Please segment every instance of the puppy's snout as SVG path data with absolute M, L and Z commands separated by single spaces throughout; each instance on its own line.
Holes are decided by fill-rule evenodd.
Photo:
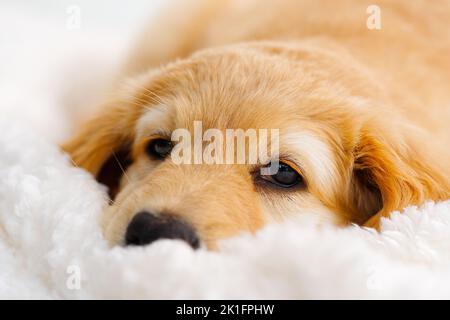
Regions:
M 160 239 L 178 239 L 187 242 L 191 247 L 195 249 L 199 247 L 199 240 L 193 228 L 186 223 L 170 216 L 157 216 L 147 212 L 140 212 L 134 216 L 127 228 L 125 238 L 125 245 L 146 245 Z

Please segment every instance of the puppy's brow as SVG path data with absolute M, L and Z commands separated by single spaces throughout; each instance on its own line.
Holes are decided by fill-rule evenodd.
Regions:
M 295 154 L 301 161 L 299 162 L 305 165 L 305 174 L 312 176 L 313 180 L 316 181 L 322 185 L 329 187 L 330 181 L 332 181 L 337 171 L 335 162 L 335 158 L 332 151 L 325 141 L 311 133 L 305 132 L 295 132 L 291 131 L 281 136 L 281 144 L 291 153 Z
M 158 135 L 164 137 L 170 137 L 170 132 L 166 129 L 168 125 L 167 123 L 168 119 L 167 110 L 167 106 L 161 103 L 160 105 L 149 107 L 147 111 L 143 114 L 139 120 L 136 125 L 136 135 L 138 139 L 154 135 Z

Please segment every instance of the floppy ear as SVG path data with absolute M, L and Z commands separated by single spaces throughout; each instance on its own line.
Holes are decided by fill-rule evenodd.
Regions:
M 359 142 L 354 150 L 353 189 L 353 202 L 357 209 L 363 214 L 361 218 L 365 226 L 378 228 L 381 217 L 387 217 L 392 210 L 400 210 L 409 205 L 417 205 L 427 200 L 443 200 L 450 197 L 450 188 L 449 157 L 447 151 L 437 145 L 432 146 L 432 138 L 413 128 L 405 126 L 400 130 L 377 126 L 376 128 L 365 128 L 361 133 Z
M 110 197 L 114 196 L 118 188 L 121 176 L 126 168 L 130 163 L 129 151 L 134 137 L 135 124 L 141 113 L 141 108 L 134 105 L 125 104 L 122 102 L 112 103 L 104 106 L 98 115 L 83 125 L 75 136 L 70 140 L 62 145 L 63 150 L 67 152 L 70 156 L 75 165 L 85 169 L 93 174 L 99 182 L 109 187 Z

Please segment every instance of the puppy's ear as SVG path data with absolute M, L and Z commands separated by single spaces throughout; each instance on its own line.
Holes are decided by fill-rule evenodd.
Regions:
M 354 163 L 351 194 L 353 206 L 359 212 L 357 220 L 367 226 L 378 228 L 381 217 L 387 217 L 391 211 L 400 210 L 409 205 L 419 204 L 426 200 L 443 200 L 450 197 L 450 185 L 449 158 L 447 150 L 440 150 L 438 146 L 431 146 L 433 140 L 412 127 L 392 128 L 376 126 L 363 129 L 359 138 L 359 142 L 354 150 Z
M 63 150 L 67 152 L 70 156 L 75 165 L 85 169 L 94 175 L 100 183 L 104 184 L 109 187 L 110 194 L 113 198 L 119 186 L 120 179 L 129 164 L 131 160 L 129 151 L 135 135 L 135 124 L 141 113 L 141 108 L 125 104 L 115 103 L 110 103 L 102 108 L 100 113 L 95 117 L 83 125 L 75 136 L 70 140 L 62 145 Z

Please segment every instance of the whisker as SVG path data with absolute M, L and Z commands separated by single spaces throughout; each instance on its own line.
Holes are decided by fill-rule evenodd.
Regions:
M 125 176 L 129 183 L 131 183 L 131 181 L 126 173 L 126 172 L 123 167 L 116 155 L 116 154 L 111 148 L 112 154 L 113 156 L 118 165 L 124 176 Z
M 130 184 L 134 184 L 133 183 L 127 174 L 125 169 L 123 167 L 116 155 L 115 152 L 112 152 L 114 158 L 123 174 L 127 180 Z M 137 199 L 137 190 L 139 189 L 132 189 L 130 195 L 129 193 L 128 197 L 132 196 L 135 199 Z M 117 204 L 115 203 L 117 202 L 111 199 L 111 204 L 113 205 Z M 117 209 L 120 209 L 124 203 L 122 203 L 124 202 L 120 203 Z M 111 151 L 113 151 L 112 148 Z

